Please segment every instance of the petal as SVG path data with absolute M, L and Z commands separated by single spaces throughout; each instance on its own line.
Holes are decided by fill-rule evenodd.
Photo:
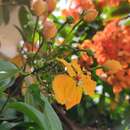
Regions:
M 82 69 L 81 71 L 80 65 L 79 65 L 77 60 L 75 59 L 73 60 L 72 60 L 71 64 L 72 66 L 79 75 L 84 73 L 82 71 Z
M 80 103 L 82 96 L 82 88 L 78 87 L 75 86 L 71 92 L 71 96 L 69 96 L 67 102 L 65 104 L 67 110 L 72 108 L 74 106 Z
M 115 73 L 122 69 L 122 66 L 119 61 L 113 60 L 109 60 L 105 62 L 104 66 L 107 67 L 108 67 L 109 70 L 113 73 Z
M 82 75 L 82 86 L 84 93 L 90 96 L 94 95 L 96 86 L 96 82 L 92 80 L 90 76 L 88 76 Z
M 76 73 L 72 67 L 70 63 L 67 62 L 63 59 L 58 59 L 58 61 L 59 61 L 67 68 L 67 72 L 71 77 L 75 77 L 76 75 Z
M 19 55 L 16 56 L 10 60 L 11 62 L 15 64 L 19 67 L 23 66 L 24 59 Z
M 60 75 L 55 76 L 54 81 L 53 79 L 52 85 L 54 93 L 55 99 L 56 97 L 57 102 L 63 105 L 65 104 L 67 99 L 68 99 L 69 95 L 70 97 L 73 89 L 76 85 L 75 81 L 70 77 L 69 76 L 65 74 L 62 74 Z

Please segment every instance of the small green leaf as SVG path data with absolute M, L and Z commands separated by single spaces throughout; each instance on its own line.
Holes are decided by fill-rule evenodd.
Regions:
M 29 105 L 25 103 L 19 102 L 15 102 L 17 103 L 12 103 L 8 105 L 9 108 L 13 108 L 23 113 L 27 116 L 39 126 L 41 130 L 50 130 L 48 126 L 48 123 L 46 119 L 44 114 L 43 114 L 39 111 L 30 105 Z
M 2 81 L 8 79 L 12 77 L 18 72 L 18 68 L 13 64 L 7 61 L 0 61 L 0 81 Z

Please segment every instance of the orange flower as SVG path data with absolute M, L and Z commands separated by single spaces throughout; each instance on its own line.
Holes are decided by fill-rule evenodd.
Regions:
M 91 40 L 86 40 L 82 42 L 84 43 L 80 44 L 82 45 L 78 47 L 81 49 L 91 49 L 94 53 L 95 51 L 95 46 L 92 42 Z
M 57 102 L 63 105 L 65 105 L 66 109 L 69 109 L 76 105 L 80 103 L 82 96 L 83 93 L 91 96 L 95 93 L 94 92 L 96 86 L 96 82 L 92 80 L 90 76 L 89 75 L 85 75 L 82 71 L 78 63 L 77 64 L 77 60 L 74 60 L 70 63 L 69 63 L 62 59 L 58 59 L 67 69 L 68 76 L 67 74 L 62 74 L 55 76 L 55 77 L 52 84 L 55 98 L 56 98 Z
M 80 58 L 80 65 L 82 65 L 82 66 L 86 64 L 88 65 L 92 65 L 93 64 L 93 60 L 91 56 L 90 58 L 86 53 L 83 53 Z
M 94 4 L 92 0 L 75 0 L 77 5 L 78 5 L 83 9 L 85 10 L 95 8 Z
M 87 12 L 89 9 L 94 9 L 95 8 L 94 4 L 92 0 L 73 0 L 70 2 L 69 0 L 70 3 L 68 8 L 64 10 L 63 11 L 63 15 L 66 16 L 72 16 L 73 17 L 75 22 L 77 22 L 79 19 L 82 12 L 85 11 Z M 85 18 L 84 19 L 88 21 L 91 21 L 87 19 L 91 18 L 91 20 L 93 20 L 95 15 L 97 15 L 97 11 L 95 14 L 95 12 L 91 12 L 91 15 L 88 16 L 88 13 L 90 14 L 90 12 L 88 12 Z
M 56 7 L 57 0 L 46 0 L 46 1 L 48 5 L 48 10 L 50 14 Z
M 64 9 L 62 12 L 63 16 L 67 17 L 68 16 L 72 16 L 75 22 L 77 22 L 79 20 L 80 16 L 79 12 L 75 9 Z
M 99 6 L 102 7 L 109 5 L 110 6 L 115 7 L 119 6 L 119 5 L 121 2 L 121 0 L 99 0 L 98 3 L 99 1 Z

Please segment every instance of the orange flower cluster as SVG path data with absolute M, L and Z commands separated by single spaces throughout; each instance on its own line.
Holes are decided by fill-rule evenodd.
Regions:
M 112 75 L 109 75 L 107 80 L 109 84 L 110 83 L 112 86 L 113 84 L 113 92 L 115 93 L 119 93 L 124 89 L 130 87 L 130 79 L 129 81 L 130 77 L 130 68 L 123 68 L 123 69 Z
M 122 0 L 99 0 L 98 3 L 99 1 L 99 6 L 102 7 L 106 6 L 107 5 L 114 7 L 120 6 L 119 5 L 121 1 Z
M 70 4 L 69 5 L 68 9 L 63 10 L 63 15 L 68 16 L 72 16 L 74 19 L 74 21 L 78 21 L 80 18 L 81 12 L 82 14 L 83 10 L 86 11 L 91 10 L 91 12 L 88 12 L 92 14 L 89 15 L 89 18 L 93 20 L 94 19 L 96 19 L 92 17 L 96 17 L 97 16 L 97 12 L 95 8 L 95 6 L 92 0 L 71 0 Z M 88 18 L 86 18 L 86 16 L 84 20 L 88 22 Z M 90 15 L 91 15 L 92 18 L 90 18 Z M 87 17 L 88 17 L 88 13 L 87 13 Z
M 121 64 L 125 65 L 130 63 L 130 43 L 130 27 L 126 26 L 120 26 L 119 23 L 120 20 L 119 19 L 115 19 L 108 24 L 103 31 L 99 32 L 94 36 L 93 40 L 94 46 L 95 44 L 96 57 L 99 63 L 103 63 L 107 60 L 109 59 L 113 59 L 118 60 Z
M 91 48 L 94 50 L 95 54 L 95 56 L 99 64 L 104 65 L 109 60 L 114 60 L 114 62 L 112 61 L 110 62 L 108 66 L 114 67 L 114 71 L 117 66 L 120 68 L 119 71 L 117 71 L 112 73 L 111 74 L 109 70 L 107 73 L 108 78 L 106 79 L 110 84 L 114 85 L 114 92 L 118 93 L 119 92 L 124 88 L 130 86 L 130 81 L 129 83 L 130 75 L 130 70 L 129 66 L 130 62 L 130 27 L 128 26 L 121 26 L 119 23 L 120 20 L 119 19 L 115 19 L 109 23 L 108 24 L 103 31 L 98 32 L 93 38 L 91 42 L 91 44 L 87 42 L 82 43 L 82 47 L 87 48 Z M 121 68 L 119 64 L 123 65 L 122 66 L 122 68 Z M 118 62 L 115 62 L 116 60 Z

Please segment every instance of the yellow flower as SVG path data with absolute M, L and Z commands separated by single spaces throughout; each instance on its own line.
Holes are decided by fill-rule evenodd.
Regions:
M 82 96 L 83 93 L 92 96 L 94 93 L 96 85 L 96 82 L 92 80 L 90 76 L 89 75 L 85 75 L 82 71 L 78 63 L 77 64 L 77 60 L 74 60 L 70 63 L 69 63 L 62 59 L 57 59 L 66 67 L 68 75 L 66 74 L 60 74 L 56 76 L 55 77 L 52 83 L 55 98 L 57 101 L 57 102 L 63 105 L 65 105 L 66 109 L 69 109 L 76 105 L 80 103 Z

